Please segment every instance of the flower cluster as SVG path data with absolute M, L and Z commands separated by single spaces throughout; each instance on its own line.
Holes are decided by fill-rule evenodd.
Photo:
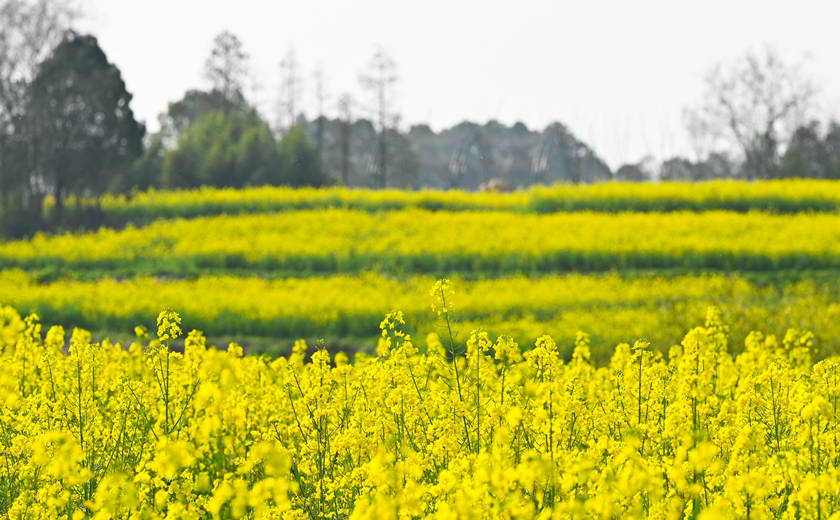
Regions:
M 835 212 L 779 214 L 756 212 L 709 211 L 641 212 L 605 213 L 586 211 L 535 214 L 506 211 L 435 211 L 408 209 L 376 213 L 351 209 L 317 209 L 249 215 L 224 215 L 152 222 L 148 225 L 75 234 L 37 235 L 29 239 L 0 243 L 0 265 L 37 271 L 43 269 L 119 275 L 129 263 L 135 272 L 187 276 L 201 270 L 250 272 L 277 271 L 285 273 L 354 273 L 370 270 L 393 274 L 410 272 L 504 274 L 677 268 L 703 271 L 803 269 L 832 269 L 840 267 L 840 245 L 834 231 L 840 227 L 840 214 Z
M 813 362 L 813 336 L 793 329 L 781 339 L 753 332 L 738 355 L 730 355 L 728 330 L 715 310 L 664 356 L 646 341 L 618 345 L 607 365 L 590 362 L 590 337 L 580 333 L 572 346 L 562 346 L 546 335 L 524 351 L 509 337 L 494 338 L 479 329 L 447 350 L 435 333 L 416 346 L 400 312 L 389 314 L 381 323 L 380 355 L 332 356 L 323 344 L 313 351 L 301 340 L 288 357 L 243 356 L 241 346 L 220 350 L 208 346 L 201 332 L 189 332 L 182 351 L 173 348 L 181 335 L 180 316 L 171 312 L 160 313 L 156 340 L 140 329 L 138 341 L 126 346 L 92 341 L 90 334 L 75 329 L 67 352 L 61 326 L 43 331 L 37 316 L 21 319 L 12 309 L 2 308 L 0 334 L 4 370 L 0 375 L 0 514 L 13 519 L 36 518 L 208 518 L 655 518 L 828 518 L 840 510 L 840 357 Z
M 152 190 L 134 193 L 130 196 L 106 194 L 101 198 L 101 206 L 110 221 L 149 221 L 161 218 L 189 218 L 201 215 L 267 212 L 312 208 L 352 207 L 369 211 L 380 211 L 398 208 L 426 208 L 449 211 L 468 210 L 498 210 L 539 212 L 588 210 L 601 211 L 655 211 L 727 209 L 736 211 L 759 210 L 783 212 L 806 211 L 836 211 L 840 206 L 840 189 L 832 180 L 794 179 L 764 180 L 760 183 L 728 179 L 693 183 L 669 182 L 650 184 L 631 182 L 618 182 L 587 184 L 556 184 L 550 187 L 538 186 L 510 193 L 473 193 L 456 190 L 425 190 L 415 191 L 393 190 L 370 190 L 344 187 L 318 188 L 259 187 L 225 188 L 202 187 L 194 190 Z M 48 196 L 46 205 L 55 204 Z M 66 204 L 75 203 L 71 195 Z
M 791 323 L 815 333 L 822 354 L 840 350 L 840 305 L 837 301 L 836 281 L 814 279 L 781 283 L 776 290 L 738 274 L 642 276 L 615 274 L 564 274 L 531 278 L 521 275 L 475 281 L 453 276 L 450 287 L 457 286 L 457 305 L 453 310 L 451 290 L 444 288 L 448 312 L 457 313 L 461 334 L 481 327 L 494 337 L 507 334 L 524 346 L 543 334 L 551 334 L 568 356 L 578 330 L 591 333 L 593 361 L 604 362 L 615 345 L 644 335 L 657 345 L 677 343 L 710 303 L 718 306 L 731 324 L 731 335 L 739 349 L 750 330 L 767 330 L 782 334 Z M 33 310 L 52 323 L 82 323 L 96 331 L 131 330 L 138 323 L 148 324 L 135 330 L 141 342 L 157 333 L 153 319 L 162 308 L 178 308 L 190 325 L 213 337 L 271 337 L 271 347 L 299 337 L 359 338 L 375 346 L 373 321 L 396 308 L 403 312 L 417 339 L 437 331 L 442 317 L 429 311 L 429 288 L 436 282 L 432 276 L 410 275 L 393 278 L 372 273 L 267 279 L 254 276 L 206 275 L 187 279 L 145 277 L 55 280 L 43 283 L 35 276 L 16 270 L 0 271 L 0 301 L 19 309 Z M 437 289 L 431 299 L 442 312 L 442 297 Z

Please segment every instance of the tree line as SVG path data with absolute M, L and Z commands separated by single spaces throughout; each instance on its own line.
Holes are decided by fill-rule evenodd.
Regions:
M 537 184 L 732 178 L 756 179 L 786 177 L 840 178 L 840 124 L 814 119 L 814 87 L 798 64 L 786 62 L 770 49 L 745 54 L 741 59 L 719 65 L 708 73 L 703 101 L 685 111 L 685 120 L 696 150 L 693 157 L 674 157 L 658 162 L 650 158 L 613 169 L 560 122 L 538 131 L 519 123 L 509 126 L 493 121 L 482 125 L 468 122 L 437 132 L 422 124 L 402 130 L 393 88 L 398 80 L 396 61 L 382 48 L 377 48 L 358 80 L 369 101 L 364 109 L 348 92 L 340 95 L 331 111 L 321 69 L 309 91 L 317 101 L 316 114 L 306 117 L 302 108 L 302 67 L 292 47 L 282 57 L 276 117 L 272 123 L 245 95 L 249 75 L 248 54 L 238 36 L 226 30 L 215 37 L 203 67 L 207 88 L 188 90 L 159 117 L 159 130 L 150 134 L 130 109 L 132 97 L 116 64 L 110 62 L 94 36 L 72 30 L 81 13 L 70 3 L 57 0 L 0 0 L 0 232 L 11 237 L 39 230 L 96 226 L 101 220 L 97 199 L 106 192 L 126 193 L 153 188 L 183 189 L 201 186 L 238 187 L 249 185 L 319 186 L 333 184 L 373 188 L 510 189 Z
M 205 74 L 211 86 L 208 90 L 192 90 L 168 107 L 159 132 L 150 135 L 131 110 L 132 97 L 117 66 L 110 62 L 94 36 L 71 29 L 79 14 L 69 3 L 48 1 L 4 0 L 0 2 L 0 218 L 3 235 L 20 236 L 39 230 L 96 226 L 102 221 L 99 199 L 105 192 L 129 192 L 136 189 L 260 185 L 322 185 L 328 182 L 315 149 L 310 145 L 301 126 L 293 126 L 279 138 L 243 96 L 241 43 L 230 33 L 219 34 L 205 64 Z

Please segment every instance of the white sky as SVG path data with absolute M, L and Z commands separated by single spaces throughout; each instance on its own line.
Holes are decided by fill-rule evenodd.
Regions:
M 346 91 L 363 101 L 358 75 L 379 43 L 399 62 L 397 102 L 404 126 L 427 121 L 436 131 L 466 119 L 482 123 L 492 118 L 510 124 L 518 120 L 538 130 L 555 119 L 565 123 L 614 167 L 649 154 L 659 157 L 691 152 L 682 125 L 682 108 L 699 100 L 704 74 L 715 62 L 736 56 L 768 43 L 791 60 L 807 58 L 808 70 L 820 89 L 819 104 L 821 118 L 840 117 L 840 0 L 710 0 L 690 2 L 669 0 L 508 1 L 478 0 L 405 2 L 394 0 L 334 0 L 276 1 L 238 0 L 83 0 L 88 14 L 81 28 L 95 33 L 110 60 L 119 66 L 134 100 L 132 105 L 138 117 L 155 130 L 158 114 L 190 88 L 206 87 L 201 70 L 215 34 L 227 28 L 239 36 L 251 58 L 253 84 L 250 96 L 273 121 L 280 60 L 291 43 L 304 69 L 303 109 L 312 115 L 315 106 L 313 73 L 318 64 L 324 69 L 330 112 L 339 94 Z

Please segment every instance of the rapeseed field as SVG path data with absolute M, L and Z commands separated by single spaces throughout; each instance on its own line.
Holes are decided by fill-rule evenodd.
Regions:
M 130 198 L 105 198 L 101 208 L 111 226 L 94 231 L 68 231 L 0 244 L 0 493 L 0 515 L 13 519 L 448 518 L 726 518 L 829 519 L 840 515 L 840 275 L 840 190 L 826 181 L 781 181 L 539 188 L 510 194 L 261 188 L 138 193 Z
M 346 354 L 300 341 L 287 357 L 244 356 L 236 343 L 217 351 L 195 329 L 185 335 L 183 351 L 173 351 L 172 344 L 184 335 L 178 313 L 160 312 L 152 339 L 143 327 L 129 346 L 92 341 L 90 333 L 74 328 L 65 352 L 66 331 L 58 325 L 45 330 L 35 315 L 22 318 L 4 307 L 2 332 L 4 373 L 1 377 L 3 470 L 0 474 L 0 509 L 10 518 L 722 518 L 826 518 L 840 507 L 838 412 L 840 357 L 812 360 L 812 334 L 791 329 L 781 338 L 752 333 L 737 358 L 729 353 L 727 328 L 715 308 L 664 356 L 644 341 L 618 345 L 606 365 L 592 364 L 588 336 L 579 333 L 570 359 L 563 359 L 553 338 L 544 335 L 524 349 L 509 337 L 474 330 L 462 346 L 447 334 L 414 340 L 399 311 L 385 315 L 375 355 L 357 354 L 352 361 Z M 433 286 L 434 310 L 448 332 L 459 303 L 446 279 Z

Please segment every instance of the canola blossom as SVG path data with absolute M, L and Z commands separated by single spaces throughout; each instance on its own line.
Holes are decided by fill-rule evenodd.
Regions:
M 357 354 L 353 360 L 321 343 L 311 349 L 301 340 L 287 357 L 244 356 L 236 343 L 221 351 L 209 346 L 200 331 L 184 333 L 178 313 L 161 312 L 151 335 L 138 326 L 137 341 L 125 346 L 94 340 L 83 330 L 66 331 L 58 325 L 45 330 L 36 316 L 21 317 L 7 306 L 0 313 L 0 346 L 5 370 L 0 375 L 0 439 L 3 461 L 0 467 L 0 513 L 9 518 L 289 518 L 774 518 L 793 519 L 828 518 L 840 509 L 839 357 L 813 361 L 813 335 L 793 329 L 781 337 L 751 333 L 737 357 L 729 353 L 727 328 L 716 309 L 664 355 L 644 341 L 618 345 L 607 364 L 592 364 L 589 337 L 579 334 L 567 359 L 551 336 L 543 336 L 524 348 L 508 337 L 475 330 L 461 341 L 450 333 L 460 304 L 449 283 L 439 282 L 431 292 L 442 333 L 414 340 L 400 312 L 389 313 L 382 322 L 376 355 Z
M 92 269 L 101 272 L 189 275 L 214 270 L 271 272 L 275 274 L 354 273 L 365 271 L 441 274 L 463 272 L 479 274 L 531 273 L 625 269 L 652 269 L 771 270 L 840 267 L 840 213 L 801 213 L 785 215 L 751 212 L 594 213 L 590 211 L 541 215 L 490 211 L 438 212 L 414 209 L 376 213 L 344 209 L 322 209 L 270 214 L 221 216 L 159 221 L 145 226 L 77 234 L 41 235 L 0 245 L 0 267 L 68 271 Z
M 427 306 L 427 293 L 435 278 L 427 276 L 390 277 L 372 273 L 303 278 L 265 278 L 205 275 L 194 279 L 163 279 L 148 277 L 56 280 L 43 283 L 23 271 L 0 271 L 0 301 L 24 313 L 35 312 L 47 322 L 80 327 L 121 339 L 137 324 L 146 323 L 162 308 L 176 308 L 190 327 L 200 329 L 212 338 L 238 340 L 249 350 L 287 354 L 290 338 L 326 338 L 346 349 L 374 349 L 380 317 L 395 308 L 403 311 L 407 324 L 419 338 L 440 330 Z M 594 359 L 602 362 L 609 357 L 615 344 L 646 336 L 654 345 L 666 347 L 678 342 L 712 304 L 717 305 L 732 325 L 731 336 L 739 345 L 751 330 L 782 334 L 788 326 L 813 331 L 819 341 L 819 357 L 840 349 L 840 293 L 830 272 L 822 283 L 810 280 L 780 284 L 762 284 L 737 275 L 625 276 L 614 274 L 567 274 L 530 278 L 520 275 L 484 280 L 452 279 L 458 290 L 458 332 L 465 334 L 474 328 L 511 336 L 522 345 L 548 333 L 561 345 L 561 355 L 568 355 L 578 330 L 591 334 Z
M 478 193 L 455 190 L 422 190 L 418 191 L 353 189 L 340 187 L 322 188 L 251 187 L 242 189 L 204 187 L 198 189 L 137 192 L 128 197 L 121 195 L 107 195 L 100 201 L 105 220 L 113 225 L 129 222 L 146 222 L 161 218 L 190 218 L 198 216 L 221 214 L 255 213 L 304 209 L 347 208 L 374 211 L 415 208 L 446 211 L 491 210 L 540 213 L 588 210 L 606 212 L 637 211 L 697 211 L 718 210 L 745 211 L 756 210 L 785 213 L 840 210 L 840 191 L 836 182 L 810 179 L 764 180 L 759 183 L 730 180 L 699 182 L 666 182 L 655 184 L 648 183 L 614 182 L 588 185 L 562 184 L 509 193 Z M 68 206 L 77 203 L 70 199 Z

